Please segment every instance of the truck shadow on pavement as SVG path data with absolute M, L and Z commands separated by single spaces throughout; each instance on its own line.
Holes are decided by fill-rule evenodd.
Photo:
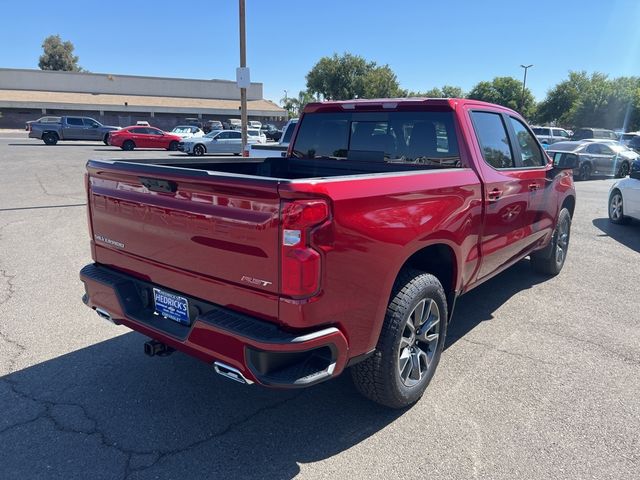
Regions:
M 523 259 L 495 277 L 472 290 L 458 299 L 451 324 L 448 329 L 445 349 L 463 337 L 480 323 L 494 318 L 494 312 L 516 294 L 532 287 L 537 284 L 548 281 L 549 277 L 534 273 L 528 259 Z
M 0 477 L 4 479 L 45 478 L 168 478 L 266 478 L 289 479 L 300 473 L 299 463 L 315 462 L 335 455 L 356 445 L 398 418 L 404 412 L 386 410 L 357 395 L 347 375 L 306 390 L 279 391 L 241 385 L 217 376 L 211 367 L 179 353 L 166 358 L 148 358 L 142 353 L 144 337 L 136 333 L 126 334 L 33 366 L 0 378 Z
M 131 332 L 10 374 L 0 378 L 0 475 L 3 479 L 24 478 L 168 478 L 263 478 L 290 479 L 300 473 L 300 465 L 326 459 L 357 445 L 402 416 L 406 412 L 387 410 L 358 396 L 347 375 L 303 391 L 270 390 L 237 384 L 216 375 L 211 367 L 179 353 L 166 358 L 150 358 L 143 355 L 144 336 Z M 527 260 L 522 262 L 460 299 L 446 345 L 451 345 L 481 322 L 492 318 L 495 310 L 514 294 L 546 279 L 532 274 Z M 28 352 L 16 343 L 15 361 Z
M 640 252 L 640 222 L 632 219 L 628 225 L 617 225 L 610 222 L 608 218 L 599 218 L 592 221 L 594 226 L 604 233 L 597 236 L 607 236 L 613 239 L 636 252 Z

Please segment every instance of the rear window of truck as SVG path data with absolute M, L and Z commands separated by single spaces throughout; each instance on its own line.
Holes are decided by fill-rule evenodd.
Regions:
M 448 111 L 419 112 L 363 112 L 307 113 L 302 119 L 296 139 L 293 154 L 296 158 L 311 159 L 324 158 L 338 160 L 347 160 L 396 164 L 410 164 L 418 166 L 448 168 L 461 166 L 453 113 Z

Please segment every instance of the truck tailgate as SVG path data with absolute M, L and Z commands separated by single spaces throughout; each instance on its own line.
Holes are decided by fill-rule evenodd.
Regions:
M 88 166 L 88 194 L 95 261 L 128 271 L 132 270 L 142 276 L 139 265 L 144 262 L 155 265 L 150 272 L 164 267 L 185 274 L 184 278 L 203 277 L 210 279 L 206 300 L 220 303 L 222 290 L 257 294 L 275 297 L 278 291 L 278 238 L 280 204 L 277 180 L 240 177 L 236 175 L 216 174 L 202 170 L 123 162 L 89 161 Z M 202 297 L 202 289 L 195 290 L 197 282 L 183 282 L 179 289 L 185 293 Z M 246 302 L 237 300 L 239 306 Z

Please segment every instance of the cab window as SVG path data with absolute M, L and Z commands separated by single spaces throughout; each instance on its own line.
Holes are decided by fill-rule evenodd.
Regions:
M 515 134 L 516 139 L 519 147 L 520 155 L 520 162 L 522 167 L 538 167 L 546 165 L 546 158 L 544 157 L 538 144 L 534 137 L 520 120 L 510 116 L 508 117 Z
M 515 168 L 514 157 L 511 148 L 506 128 L 501 115 L 497 113 L 480 111 L 473 111 L 471 115 L 484 160 L 491 166 L 498 169 L 511 168 Z

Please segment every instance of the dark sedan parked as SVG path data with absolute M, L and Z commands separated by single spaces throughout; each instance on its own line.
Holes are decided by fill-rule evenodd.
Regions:
M 547 152 L 553 159 L 554 154 L 560 152 L 565 153 L 569 152 L 578 155 L 579 161 L 578 168 L 574 171 L 574 175 L 581 180 L 588 180 L 593 175 L 613 176 L 620 178 L 628 175 L 631 163 L 639 157 L 637 153 L 623 145 L 610 140 L 596 141 L 575 141 L 559 142 L 550 146 Z

